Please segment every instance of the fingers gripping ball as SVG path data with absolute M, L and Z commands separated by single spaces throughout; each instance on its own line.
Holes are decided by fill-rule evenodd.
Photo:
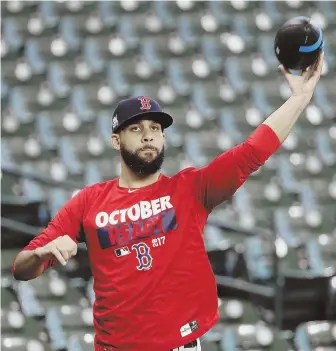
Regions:
M 280 63 L 288 70 L 305 70 L 316 62 L 324 46 L 323 34 L 321 29 L 311 23 L 309 18 L 305 17 L 295 17 L 283 24 L 276 34 L 274 42 L 274 48 L 275 54 Z

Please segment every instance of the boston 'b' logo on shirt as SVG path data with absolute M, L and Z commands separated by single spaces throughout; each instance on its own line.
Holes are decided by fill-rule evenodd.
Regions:
M 150 110 L 151 106 L 150 101 L 150 99 L 146 97 L 139 97 L 138 100 L 140 100 L 141 104 L 141 108 L 139 109 L 144 110 Z

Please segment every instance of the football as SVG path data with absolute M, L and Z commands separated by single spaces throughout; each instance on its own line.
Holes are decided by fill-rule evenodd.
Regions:
M 321 29 L 315 25 L 313 25 L 308 17 L 299 16 L 291 19 L 284 23 L 281 28 L 277 31 L 274 42 L 274 48 L 275 54 L 279 62 L 288 70 L 303 71 L 315 63 L 320 53 L 323 49 L 324 44 L 323 39 L 323 34 Z

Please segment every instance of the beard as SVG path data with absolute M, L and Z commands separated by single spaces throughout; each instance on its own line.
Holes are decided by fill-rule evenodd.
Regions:
M 143 150 L 149 147 L 142 148 L 137 150 L 133 152 L 129 151 L 125 146 L 121 145 L 120 152 L 121 156 L 125 163 L 129 168 L 136 176 L 140 178 L 144 178 L 153 174 L 160 170 L 164 160 L 164 145 L 161 151 L 154 147 L 150 147 L 151 150 L 156 151 L 157 155 L 156 157 L 149 159 L 144 159 L 140 154 Z

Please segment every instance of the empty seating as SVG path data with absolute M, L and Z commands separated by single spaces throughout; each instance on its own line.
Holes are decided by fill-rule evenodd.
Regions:
M 221 346 L 223 350 L 236 350 L 241 348 L 245 348 L 254 349 L 261 348 L 265 350 L 280 350 L 278 351 L 287 350 L 290 346 L 289 341 L 282 339 L 278 333 L 267 326 L 260 324 L 255 325 L 251 324 L 242 324 L 236 327 L 229 327 L 224 329 L 223 335 L 221 341 Z
M 295 346 L 299 349 L 303 348 L 308 350 L 312 350 L 317 348 L 321 348 L 326 350 L 330 350 L 335 347 L 336 343 L 335 327 L 335 323 L 326 321 L 320 321 L 314 322 L 308 322 L 303 324 L 298 327 L 296 332 L 295 339 Z

